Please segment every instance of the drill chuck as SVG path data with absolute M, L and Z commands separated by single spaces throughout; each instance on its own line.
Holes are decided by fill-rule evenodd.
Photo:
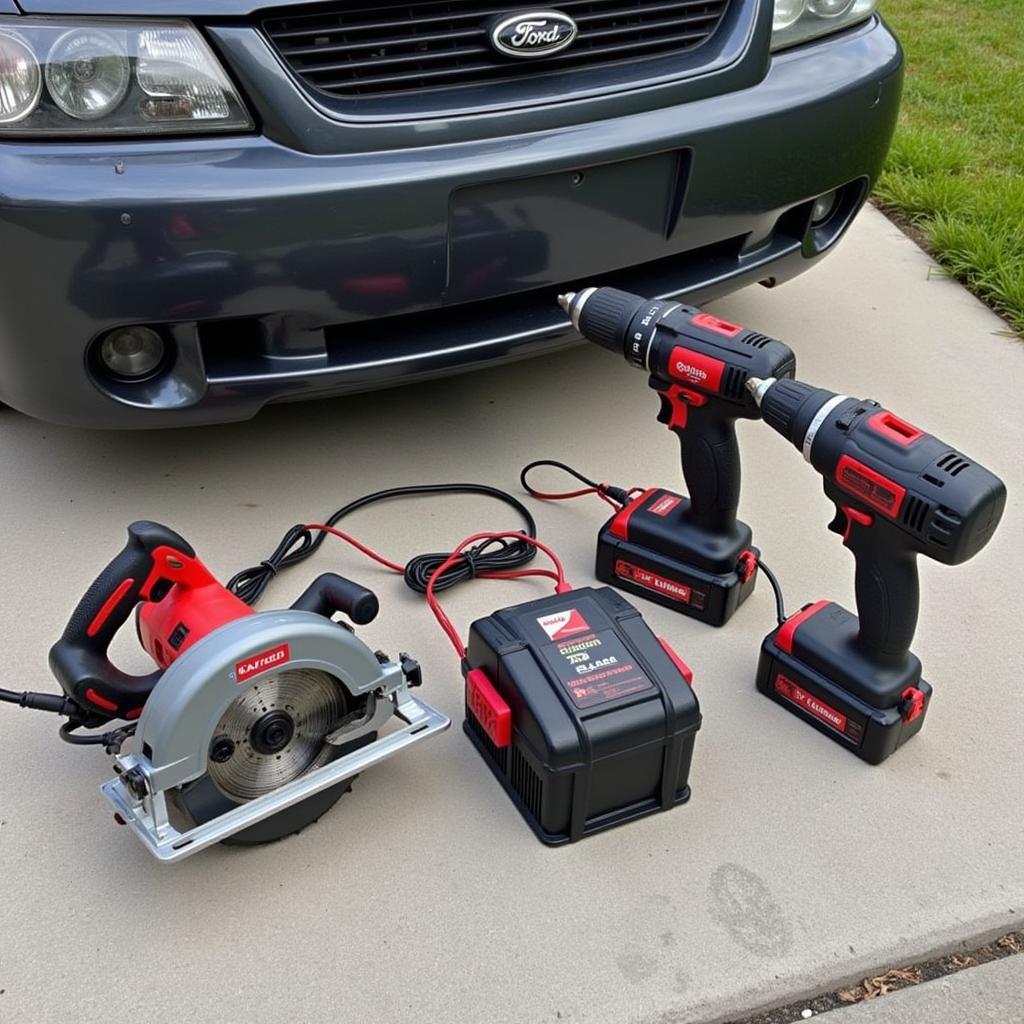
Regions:
M 808 461 L 815 436 L 826 419 L 837 406 L 848 399 L 844 396 L 791 379 L 778 380 L 751 378 L 745 384 L 759 406 L 764 421 L 802 452 Z
M 642 307 L 649 304 L 646 299 L 612 288 L 588 288 L 580 292 L 559 296 L 559 303 L 569 314 L 576 329 L 589 340 L 611 351 L 626 356 L 631 324 Z

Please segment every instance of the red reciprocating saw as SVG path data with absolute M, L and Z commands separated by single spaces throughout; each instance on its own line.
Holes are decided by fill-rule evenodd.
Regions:
M 918 554 L 952 566 L 969 560 L 987 544 L 1000 521 L 1006 501 L 1006 487 L 999 478 L 940 439 L 911 425 L 873 401 L 846 397 L 794 380 L 751 379 L 747 385 L 767 424 L 789 440 L 824 478 L 824 491 L 837 510 L 829 529 L 841 535 L 856 559 L 856 616 L 830 601 L 820 601 L 793 615 L 764 641 L 758 676 L 758 688 L 873 764 L 881 762 L 921 728 L 932 690 L 921 678 L 921 662 L 910 652 L 919 613 Z

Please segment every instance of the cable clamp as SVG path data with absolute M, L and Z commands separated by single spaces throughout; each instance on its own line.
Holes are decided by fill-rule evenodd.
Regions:
M 482 547 L 478 546 L 462 552 L 462 558 L 471 579 L 476 579 L 479 571 L 477 564 L 477 559 L 482 555 Z

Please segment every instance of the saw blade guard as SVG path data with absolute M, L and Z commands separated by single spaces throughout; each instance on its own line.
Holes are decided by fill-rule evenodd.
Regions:
M 165 790 L 180 786 L 207 773 L 210 744 L 218 724 L 238 699 L 277 673 L 302 671 L 322 674 L 341 682 L 352 699 L 380 690 L 389 694 L 405 683 L 399 665 L 381 662 L 365 644 L 344 627 L 313 612 L 288 610 L 255 614 L 221 628 L 193 646 L 167 669 L 146 704 L 136 733 L 137 763 L 142 769 L 152 790 Z
M 116 813 L 157 860 L 172 863 L 214 844 L 248 836 L 255 843 L 296 832 L 328 809 L 357 774 L 448 728 L 451 720 L 411 694 L 412 671 L 407 678 L 406 655 L 399 665 L 373 652 L 347 628 L 314 611 L 292 610 L 256 614 L 221 627 L 183 653 L 165 673 L 145 706 L 136 737 L 136 752 L 117 757 L 117 776 L 100 787 Z M 282 754 L 309 753 L 309 763 L 292 762 L 269 789 L 266 772 L 258 772 L 257 787 L 247 793 L 245 778 L 215 778 L 217 729 L 231 728 L 237 714 L 249 748 Z M 198 821 L 187 807 L 191 823 L 178 821 L 173 811 L 192 783 L 214 787 L 224 798 L 213 815 Z M 327 730 L 317 754 L 314 742 L 297 744 L 293 740 L 301 728 L 312 733 Z M 275 714 L 281 701 L 290 707 L 288 718 Z M 330 720 L 344 709 L 341 720 Z

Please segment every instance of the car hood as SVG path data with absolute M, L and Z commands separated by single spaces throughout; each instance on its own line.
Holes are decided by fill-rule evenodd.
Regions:
M 154 16 L 192 16 L 198 18 L 246 15 L 258 10 L 270 7 L 277 8 L 302 4 L 309 6 L 309 0 L 17 0 L 18 6 L 27 14 Z

